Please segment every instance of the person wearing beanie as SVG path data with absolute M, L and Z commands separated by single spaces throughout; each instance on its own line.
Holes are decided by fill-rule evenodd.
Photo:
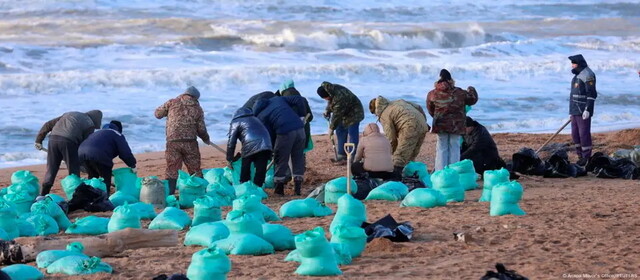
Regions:
M 164 103 L 155 110 L 155 117 L 158 119 L 167 118 L 166 125 L 166 144 L 165 157 L 167 164 L 165 175 L 169 183 L 170 194 L 175 193 L 178 171 L 185 164 L 189 174 L 202 177 L 201 161 L 197 138 L 201 138 L 204 143 L 208 145 L 212 145 L 205 123 L 203 110 L 198 101 L 200 93 L 195 87 L 191 86 L 182 94 Z
M 107 195 L 111 193 L 110 192 L 113 164 L 113 160 L 117 155 L 125 164 L 136 172 L 136 160 L 125 137 L 122 133 L 122 125 L 120 121 L 113 121 L 104 125 L 101 130 L 94 132 L 84 141 L 80 145 L 78 152 L 80 160 L 86 168 L 89 178 L 102 178 L 106 186 Z
M 401 100 L 389 100 L 381 95 L 369 101 L 369 108 L 371 113 L 378 117 L 378 121 L 381 123 L 386 137 L 391 145 L 393 165 L 394 180 L 401 180 L 402 171 L 409 162 L 415 160 L 419 153 L 429 128 L 424 110 L 418 104 L 400 99 Z
M 572 137 L 573 141 L 576 146 L 576 152 L 579 158 L 577 164 L 581 166 L 585 166 L 592 153 L 591 124 L 591 119 L 594 113 L 594 105 L 597 97 L 596 84 L 596 76 L 588 66 L 586 61 L 582 55 L 569 56 L 572 66 L 571 72 L 574 74 L 571 84 L 569 107 L 569 112 L 571 121 L 572 133 Z
M 310 132 L 310 123 L 313 119 L 313 115 L 310 107 L 307 102 L 305 102 L 307 114 L 303 120 L 305 123 L 305 128 L 304 126 L 306 138 L 305 143 L 306 143 L 305 147 L 305 151 L 311 150 L 313 148 L 313 144 Z M 293 80 L 286 80 L 281 86 L 279 91 L 281 96 L 285 97 L 288 96 L 302 96 L 300 92 L 295 88 Z
M 364 109 L 359 98 L 348 89 L 342 85 L 329 83 L 324 81 L 317 90 L 317 94 L 328 102 L 323 116 L 329 121 L 329 136 L 333 138 L 334 130 L 337 137 L 337 148 L 338 159 L 331 159 L 341 165 L 346 163 L 346 154 L 344 150 L 344 144 L 348 142 L 354 144 L 356 149 L 359 141 L 359 124 L 364 118 Z
M 435 166 L 435 170 L 442 170 L 448 165 L 460 161 L 460 142 L 461 136 L 465 134 L 466 130 L 465 126 L 466 118 L 465 105 L 474 105 L 478 100 L 478 96 L 476 90 L 471 86 L 464 90 L 455 86 L 455 82 L 447 69 L 441 69 L 439 78 L 434 85 L 434 89 L 427 94 L 426 105 L 429 114 L 433 117 L 432 128 L 431 132 L 438 134 Z
M 93 110 L 85 113 L 79 112 L 67 112 L 60 116 L 45 123 L 41 128 L 36 137 L 35 144 L 35 148 L 39 150 L 47 151 L 47 170 L 42 185 L 40 195 L 43 196 L 49 193 L 54 183 L 62 161 L 64 160 L 70 174 L 80 175 L 80 161 L 78 155 L 78 149 L 80 145 L 95 129 L 99 129 L 102 121 L 102 112 L 98 110 Z M 48 133 L 49 135 L 48 148 L 44 149 L 42 144 Z

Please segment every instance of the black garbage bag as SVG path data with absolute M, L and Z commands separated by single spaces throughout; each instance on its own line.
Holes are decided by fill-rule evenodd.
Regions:
M 170 276 L 167 276 L 166 274 L 162 274 L 153 278 L 152 280 L 189 280 L 185 274 L 174 274 Z
M 529 279 L 516 273 L 515 271 L 511 270 L 507 270 L 503 264 L 497 262 L 496 267 L 497 272 L 491 271 L 487 271 L 486 274 L 479 280 L 527 280 Z
M 611 178 L 636 179 L 640 179 L 640 167 L 636 166 L 634 162 L 627 158 L 613 159 L 600 152 L 596 152 L 589 160 L 586 166 L 586 170 L 593 173 L 599 178 Z
M 0 280 L 12 280 L 9 275 L 5 273 L 6 272 L 0 270 Z
M 410 192 L 415 189 L 420 188 L 427 188 L 427 187 L 422 180 L 420 180 L 419 176 L 416 171 L 412 176 L 403 176 L 402 181 L 400 181 L 408 187 L 408 191 Z
M 367 173 L 363 173 L 365 174 L 361 176 L 354 176 L 353 178 L 356 183 L 357 187 L 357 191 L 356 192 L 352 194 L 355 199 L 361 200 L 365 199 L 368 195 L 370 191 L 377 187 L 378 187 L 378 183 L 375 179 L 371 178 L 369 178 Z
M 512 155 L 512 165 L 511 167 L 513 172 L 518 172 L 527 175 L 533 175 L 540 176 L 544 175 L 546 168 L 545 163 L 538 157 L 533 149 L 529 148 L 522 148 L 520 151 Z
M 381 237 L 386 238 L 394 242 L 409 242 L 413 235 L 414 229 L 409 222 L 397 223 L 393 217 L 390 214 L 377 221 L 372 224 L 364 222 L 361 227 L 364 228 L 365 232 L 367 235 L 367 242 L 371 241 L 375 238 L 379 238 Z
M 66 201 L 62 201 L 57 203 L 58 205 L 64 212 L 66 215 L 69 211 L 68 210 L 68 202 Z
M 584 168 L 579 166 L 580 165 L 570 163 L 566 150 L 559 150 L 554 152 L 546 163 L 545 166 L 545 171 L 543 176 L 546 178 L 563 178 L 585 176 L 586 172 Z
M 69 201 L 68 206 L 68 211 L 72 212 L 76 210 L 82 209 L 89 212 L 99 212 L 112 211 L 115 207 L 108 198 L 108 194 L 104 191 L 82 183 L 76 189 L 73 195 L 73 198 Z

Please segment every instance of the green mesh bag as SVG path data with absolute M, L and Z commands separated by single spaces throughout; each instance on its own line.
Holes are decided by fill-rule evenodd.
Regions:
M 417 176 L 419 180 L 421 180 L 426 186 L 431 187 L 432 187 L 432 183 L 430 179 L 430 175 L 427 168 L 428 168 L 426 164 L 422 162 L 410 162 L 403 168 L 403 172 L 402 176 L 405 177 L 412 177 Z
M 287 202 L 282 205 L 279 211 L 281 217 L 299 218 L 308 217 L 318 217 L 327 216 L 332 214 L 332 210 L 328 207 L 320 203 L 316 200 L 312 198 L 302 199 L 292 200 Z
M 404 199 L 401 203 L 401 207 L 414 207 L 431 208 L 446 205 L 446 198 L 438 191 L 434 189 L 424 188 L 417 188 L 410 192 Z
M 222 220 L 221 215 L 220 203 L 215 199 L 211 197 L 207 196 L 202 196 L 194 201 L 194 218 L 191 226 L 196 226 L 203 223 L 214 222 Z
M 356 199 L 350 195 L 343 195 L 338 201 L 336 214 L 333 219 L 330 226 L 330 232 L 333 233 L 335 229 L 339 226 L 354 227 L 360 227 L 362 223 L 366 221 L 366 207 L 361 201 Z
M 111 266 L 101 261 L 101 259 L 97 257 L 79 256 L 74 255 L 70 256 L 67 256 L 60 259 L 51 264 L 47 268 L 47 273 L 53 274 L 58 273 L 69 275 L 86 275 L 100 273 L 112 273 L 112 269 Z
M 263 238 L 268 242 L 273 245 L 274 249 L 278 251 L 290 250 L 295 249 L 294 235 L 290 229 L 283 225 L 277 224 L 270 224 L 266 223 L 262 224 Z
M 196 245 L 201 246 L 208 247 L 216 241 L 227 238 L 230 234 L 229 230 L 222 220 L 215 222 L 203 223 L 196 226 L 191 227 L 187 233 L 185 237 L 184 246 L 191 246 Z
M 49 250 L 41 252 L 37 255 L 36 259 L 36 263 L 38 268 L 47 268 L 49 265 L 62 258 L 68 256 L 76 255 L 77 256 L 87 256 L 83 253 L 84 247 L 80 242 L 74 242 L 67 245 L 66 250 Z
M 347 177 L 340 177 L 331 180 L 325 184 L 325 198 L 324 202 L 328 204 L 331 203 L 337 203 L 339 198 L 347 193 Z M 351 194 L 357 193 L 357 185 L 356 183 L 352 178 L 351 183 Z
M 226 274 L 231 271 L 231 261 L 223 251 L 216 247 L 213 246 L 197 252 L 192 255 L 192 259 L 187 271 L 187 276 L 189 280 L 227 280 Z
M 159 214 L 153 219 L 149 225 L 149 229 L 155 230 L 164 229 L 171 229 L 180 231 L 183 230 L 191 224 L 191 219 L 187 213 L 177 208 L 171 207 L 167 207 Z
M 214 242 L 214 245 L 223 250 L 226 254 L 241 255 L 260 255 L 273 254 L 274 250 L 273 246 L 263 238 L 262 222 L 254 215 L 236 210 L 228 212 L 225 224 L 230 232 L 229 237 Z
M 525 215 L 525 213 L 520 207 L 517 203 L 521 200 L 523 193 L 523 189 L 521 185 L 515 181 L 503 183 L 497 185 L 493 187 L 491 198 L 490 207 L 490 216 L 496 216 L 509 215 L 509 214 L 518 216 Z
M 125 203 L 124 205 L 115 208 L 111 217 L 108 224 L 108 231 L 109 233 L 113 232 L 127 228 L 141 228 L 141 225 L 139 213 L 133 208 L 129 205 Z
M 508 170 L 504 168 L 499 169 L 501 170 L 487 170 L 484 172 L 483 179 L 484 180 L 483 185 L 483 191 L 479 202 L 491 202 L 491 196 L 492 188 L 496 185 L 503 183 L 509 182 L 510 174 Z
M 447 167 L 453 169 L 457 171 L 459 176 L 459 181 L 462 187 L 466 190 L 471 190 L 475 189 L 479 186 L 476 181 L 478 177 L 475 171 L 472 160 L 466 159 L 461 161 L 451 164 Z
M 459 175 L 454 169 L 446 168 L 445 169 L 437 171 L 432 174 L 431 179 L 433 184 L 433 188 L 441 193 L 447 200 L 447 202 L 455 201 L 460 202 L 464 201 L 465 192 L 464 188 L 460 185 L 459 180 Z
M 295 273 L 300 275 L 311 276 L 330 276 L 341 275 L 342 273 L 338 266 L 334 250 L 326 238 L 324 230 L 321 226 L 314 229 L 295 236 L 295 243 L 300 260 L 300 264 Z
M 370 191 L 365 200 L 377 200 L 398 201 L 402 200 L 408 193 L 408 187 L 404 184 L 400 182 L 394 181 L 388 181 Z
M 367 241 L 367 236 L 363 228 L 359 227 L 341 226 L 337 226 L 332 233 L 331 242 L 332 243 L 344 244 L 347 245 L 351 256 L 353 258 L 359 257 L 365 249 Z
M 88 216 L 78 219 L 76 219 L 74 223 L 69 226 L 65 232 L 65 233 L 70 234 L 93 235 L 98 235 L 108 233 L 109 218 L 100 217 L 94 216 Z

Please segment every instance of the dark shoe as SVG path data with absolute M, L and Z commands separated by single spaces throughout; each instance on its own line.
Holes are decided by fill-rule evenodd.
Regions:
M 174 195 L 176 190 L 177 179 L 167 179 L 169 188 L 169 195 Z
M 301 187 L 303 180 L 302 178 L 298 177 L 297 176 L 294 180 L 294 191 L 295 195 L 300 196 L 301 194 Z
M 284 195 L 284 182 L 277 182 L 275 183 L 274 194 L 276 194 L 282 196 Z
M 393 181 L 402 181 L 402 174 L 404 167 L 400 166 L 394 166 L 393 175 L 391 179 Z
M 580 158 L 577 162 L 576 164 L 582 167 L 585 167 L 588 161 L 588 159 L 586 158 Z

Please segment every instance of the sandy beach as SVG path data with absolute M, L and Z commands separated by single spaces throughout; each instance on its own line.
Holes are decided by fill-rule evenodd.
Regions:
M 478 279 L 499 262 L 531 279 L 561 279 L 569 274 L 603 275 L 620 273 L 640 275 L 640 258 L 636 249 L 640 247 L 640 209 L 640 180 L 600 179 L 590 175 L 586 177 L 565 179 L 523 178 L 519 180 L 525 191 L 520 205 L 527 215 L 519 217 L 511 216 L 489 217 L 489 203 L 477 203 L 481 189 L 466 192 L 465 201 L 433 209 L 401 208 L 397 202 L 366 201 L 368 221 L 372 222 L 390 213 L 397 221 L 410 221 L 416 229 L 410 243 L 393 243 L 379 240 L 369 244 L 363 256 L 354 260 L 353 264 L 341 267 L 344 274 L 337 279 Z M 47 275 L 47 279 L 150 279 L 160 274 L 186 273 L 192 254 L 203 247 L 186 247 L 181 245 L 186 231 L 180 233 L 180 243 L 174 247 L 131 250 L 102 260 L 113 267 L 115 273 L 72 277 Z M 231 256 L 232 270 L 228 275 L 229 279 L 293 279 L 304 278 L 294 274 L 297 263 L 283 261 L 288 251 L 265 256 Z M 331 146 L 326 135 L 316 135 L 315 148 L 307 156 L 307 171 L 303 194 L 307 194 L 318 185 L 346 173 L 346 168 L 330 165 Z M 522 147 L 538 148 L 550 135 L 543 134 L 505 133 L 494 135 L 502 157 L 507 160 Z M 594 134 L 595 151 L 610 152 L 640 144 L 640 128 Z M 139 176 L 157 175 L 163 178 L 165 163 L 162 151 L 137 155 Z M 285 219 L 281 223 L 298 233 L 320 226 L 327 228 L 333 216 L 319 218 Z M 223 167 L 225 163 L 224 157 L 211 147 L 201 147 L 204 168 Z M 44 165 L 0 169 L 0 186 L 7 187 L 10 183 L 10 175 L 17 170 L 29 169 L 41 179 L 44 175 Z M 435 154 L 435 135 L 428 134 L 418 159 L 432 168 Z M 287 200 L 301 198 L 292 196 L 292 186 L 288 186 L 286 197 L 270 197 L 264 202 L 275 211 Z M 453 232 L 470 232 L 474 240 L 466 243 L 453 240 Z M 62 194 L 59 182 L 68 172 L 64 168 L 59 174 L 52 192 Z M 569 135 L 559 135 L 554 143 L 570 143 Z M 70 219 L 86 216 L 86 212 L 79 211 L 71 214 Z M 571 160 L 575 162 L 575 154 L 570 151 Z M 230 210 L 225 207 L 223 215 Z M 100 213 L 101 217 L 111 213 Z M 119 161 L 117 167 L 124 166 Z

